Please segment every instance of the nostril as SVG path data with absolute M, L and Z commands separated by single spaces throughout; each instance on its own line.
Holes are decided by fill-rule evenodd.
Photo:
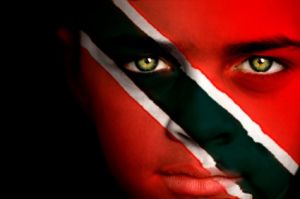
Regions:
M 229 144 L 233 141 L 233 137 L 231 133 L 220 133 L 210 139 L 208 142 L 209 144 L 218 145 L 225 145 Z
M 181 138 L 185 140 L 190 141 L 192 140 L 192 138 L 185 134 L 181 132 L 177 132 L 176 134 Z
M 193 140 L 181 127 L 174 122 L 175 121 L 170 120 L 167 125 L 167 128 L 171 135 L 180 140 L 191 141 Z
M 174 121 L 170 120 L 169 121 L 167 125 L 167 128 L 171 134 L 175 137 L 179 139 L 183 139 L 188 141 L 193 139 L 187 135 L 183 129 L 177 124 Z

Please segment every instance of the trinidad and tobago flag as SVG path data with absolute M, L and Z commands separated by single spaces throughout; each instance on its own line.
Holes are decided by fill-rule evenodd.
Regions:
M 108 87 L 115 90 L 109 92 L 116 96 L 122 92 L 126 92 L 125 98 L 133 99 L 134 103 L 126 105 L 142 107 L 144 113 L 152 117 L 153 121 L 165 129 L 186 147 L 206 170 L 213 174 L 219 174 L 226 171 L 242 175 L 242 180 L 230 184 L 220 183 L 228 195 L 238 198 L 286 198 L 285 194 L 298 170 L 298 165 L 300 161 L 300 146 L 296 144 L 295 140 L 300 140 L 300 126 L 299 86 L 295 83 L 296 79 L 288 72 L 263 76 L 241 73 L 234 74 L 233 70 L 227 68 L 249 55 L 258 54 L 264 57 L 269 57 L 269 53 L 261 52 L 276 48 L 274 54 L 285 54 L 280 52 L 280 48 L 290 48 L 291 57 L 296 55 L 293 49 L 300 44 L 283 37 L 279 37 L 271 40 L 263 39 L 250 43 L 232 44 L 225 46 L 226 42 L 247 40 L 251 37 L 258 39 L 258 35 L 253 29 L 259 29 L 261 25 L 255 24 L 250 34 L 242 35 L 240 24 L 250 19 L 238 20 L 233 12 L 223 16 L 221 7 L 216 6 L 216 18 L 203 22 L 205 25 L 201 27 L 197 26 L 199 17 L 205 18 L 210 9 L 208 4 L 206 8 L 195 8 L 193 4 L 198 1 L 154 1 L 137 1 L 116 0 L 103 2 L 98 8 L 92 8 L 87 15 L 82 17 L 81 26 L 82 61 L 96 65 L 105 75 Z M 169 71 L 151 72 L 138 73 L 132 68 L 131 61 L 146 56 L 160 58 Z M 227 27 L 210 24 L 217 23 L 219 19 L 226 21 Z M 152 124 L 145 124 L 144 128 L 151 128 Z M 274 91 L 274 88 L 282 88 L 280 92 Z M 225 70 L 220 70 L 220 66 L 224 66 Z M 221 53 L 218 49 L 224 49 Z M 201 49 L 210 49 L 206 51 Z

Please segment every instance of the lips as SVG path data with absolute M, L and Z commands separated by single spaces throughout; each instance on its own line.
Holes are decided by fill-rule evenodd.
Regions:
M 225 198 L 235 198 L 230 196 L 226 192 L 226 186 L 229 186 L 236 182 L 239 178 L 237 176 L 224 174 L 212 175 L 206 170 L 202 168 L 196 167 L 192 165 L 184 165 L 172 165 L 164 167 L 159 173 L 162 177 L 162 179 L 167 188 L 172 192 L 179 195 L 184 195 L 189 196 L 200 197 Z

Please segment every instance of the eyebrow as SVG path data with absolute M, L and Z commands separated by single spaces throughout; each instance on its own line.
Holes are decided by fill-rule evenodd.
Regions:
M 269 50 L 281 48 L 291 47 L 295 47 L 300 48 L 300 41 L 295 41 L 283 36 L 279 36 L 274 38 L 262 39 L 257 41 L 249 42 L 244 42 L 235 44 L 231 44 L 226 47 L 225 49 L 225 53 L 231 55 L 242 55 L 257 52 Z
M 156 40 L 150 37 L 142 35 L 136 35 L 125 34 L 121 35 L 118 35 L 105 39 L 104 44 L 111 53 L 112 51 L 112 56 L 118 59 L 130 59 L 135 58 L 138 56 L 155 55 L 160 56 L 175 64 L 179 64 L 179 65 L 183 63 L 180 57 L 176 57 L 169 51 L 172 51 L 173 47 L 172 43 L 169 42 Z
M 166 54 L 171 55 L 170 51 L 174 51 L 174 46 L 175 45 L 170 42 L 166 41 L 157 40 L 151 37 L 138 35 L 131 35 L 128 34 L 124 35 L 119 35 L 109 38 L 105 41 L 106 45 L 116 46 L 123 48 L 129 48 L 148 51 L 155 50 L 161 53 Z M 177 60 L 177 57 L 173 57 Z
M 104 42 L 107 43 L 110 45 L 118 46 L 118 47 L 122 46 L 129 47 L 138 47 L 136 48 L 150 47 L 155 48 L 153 47 L 158 47 L 159 42 L 155 41 L 148 37 L 139 35 L 129 35 L 125 34 L 127 35 L 119 35 L 109 38 Z

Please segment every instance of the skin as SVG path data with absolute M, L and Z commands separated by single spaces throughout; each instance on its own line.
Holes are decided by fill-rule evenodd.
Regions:
M 298 81 L 300 77 L 300 48 L 294 45 L 253 52 L 238 53 L 230 47 L 253 42 L 268 40 L 272 41 L 280 37 L 288 38 L 296 42 L 300 41 L 299 9 L 300 5 L 299 0 L 292 0 L 284 1 L 280 0 L 266 1 L 252 0 L 242 4 L 238 0 L 220 1 L 216 0 L 210 1 L 193 1 L 167 0 L 154 3 L 150 0 L 139 0 L 131 2 L 132 6 L 146 18 L 151 24 L 172 41 L 187 58 L 194 67 L 202 71 L 210 80 L 214 80 L 215 86 L 229 95 L 252 119 L 260 124 L 263 130 L 296 160 L 299 165 L 300 159 L 299 130 L 300 107 L 298 103 L 300 99 Z M 205 176 L 210 174 L 196 158 L 175 138 L 126 93 L 116 81 L 90 56 L 86 50 L 81 49 L 80 84 L 76 86 L 86 110 L 90 113 L 96 124 L 102 148 L 112 172 L 132 198 L 231 198 L 222 185 L 213 179 L 210 183 L 216 191 L 203 193 L 199 191 L 197 195 L 190 193 L 176 193 L 167 186 L 161 172 L 164 168 L 174 165 L 191 170 L 195 169 Z M 248 73 L 242 70 L 240 65 L 252 55 L 270 57 L 279 60 L 283 60 L 284 69 L 268 75 Z

